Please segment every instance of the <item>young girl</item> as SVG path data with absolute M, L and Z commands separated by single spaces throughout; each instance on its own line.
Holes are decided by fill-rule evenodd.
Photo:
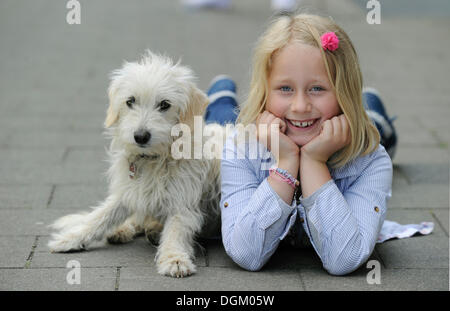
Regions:
M 236 131 L 229 136 L 224 147 L 222 162 L 222 196 L 221 201 L 222 223 L 222 239 L 227 254 L 244 269 L 255 271 L 261 269 L 276 250 L 281 240 L 292 235 L 297 244 L 308 239 L 328 272 L 334 275 L 344 275 L 353 271 L 366 261 L 372 252 L 385 217 L 387 202 L 391 195 L 392 176 L 393 172 L 391 159 L 380 141 L 379 133 L 365 111 L 363 104 L 362 79 L 356 52 L 346 33 L 330 19 L 312 15 L 301 14 L 296 16 L 282 16 L 275 20 L 259 40 L 255 52 L 249 98 L 242 106 L 235 123 L 245 125 L 256 124 L 258 147 L 270 151 L 271 136 L 278 133 L 269 131 L 272 124 L 279 128 L 277 159 L 271 152 L 267 159 L 259 153 L 256 158 L 249 157 L 248 142 L 243 146 L 235 143 Z M 233 82 L 222 77 L 213 82 L 209 93 L 212 103 L 207 111 L 206 120 L 234 121 L 235 89 Z M 395 133 L 376 94 L 368 92 L 366 96 L 366 106 L 375 103 L 374 113 L 381 117 L 380 129 L 389 131 L 389 147 L 395 147 Z M 267 125 L 268 131 L 262 130 L 261 124 Z

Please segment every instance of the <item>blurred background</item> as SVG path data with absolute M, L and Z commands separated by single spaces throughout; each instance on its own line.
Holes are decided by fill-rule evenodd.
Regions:
M 228 10 L 190 10 L 178 0 L 141 0 L 121 1 L 109 0 L 81 1 L 81 24 L 69 25 L 66 21 L 68 1 L 36 0 L 0 0 L 0 103 L 2 111 L 1 125 L 6 129 L 1 133 L 0 144 L 10 146 L 47 146 L 61 143 L 54 135 L 64 135 L 67 141 L 77 136 L 73 129 L 84 131 L 101 129 L 106 103 L 106 93 L 109 72 L 121 66 L 123 60 L 133 61 L 139 59 L 146 49 L 167 54 L 190 66 L 197 74 L 200 87 L 206 89 L 211 78 L 220 73 L 230 74 L 238 83 L 240 99 L 244 98 L 249 84 L 251 54 L 255 41 L 265 28 L 274 12 L 268 0 L 231 1 L 232 5 Z M 422 146 L 426 144 L 448 144 L 449 134 L 446 130 L 448 111 L 448 89 L 445 80 L 449 64 L 449 34 L 450 2 L 443 0 L 422 1 L 416 0 L 381 1 L 381 25 L 370 25 L 365 21 L 368 11 L 365 0 L 302 0 L 297 2 L 304 11 L 332 16 L 349 34 L 357 48 L 366 84 L 378 88 L 385 100 L 389 113 L 399 115 L 397 124 L 400 128 L 400 144 L 413 143 Z M 86 145 L 85 139 L 93 139 L 92 144 L 97 145 L 96 135 L 88 135 L 81 144 Z M 433 118 L 432 125 L 420 118 L 431 114 Z M 418 118 L 409 123 L 411 117 Z M 45 122 L 40 118 L 45 114 Z

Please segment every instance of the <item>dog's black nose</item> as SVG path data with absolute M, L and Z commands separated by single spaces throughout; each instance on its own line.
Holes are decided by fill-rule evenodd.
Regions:
M 137 144 L 144 145 L 148 143 L 151 137 L 151 133 L 145 130 L 139 130 L 134 133 L 134 138 Z

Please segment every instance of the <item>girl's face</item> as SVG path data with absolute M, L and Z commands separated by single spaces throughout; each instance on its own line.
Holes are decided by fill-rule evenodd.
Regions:
M 329 80 L 320 50 L 315 47 L 299 43 L 291 43 L 273 55 L 271 72 L 269 78 L 269 89 L 266 110 L 286 122 L 287 128 L 285 134 L 293 140 L 297 145 L 302 146 L 306 144 L 320 133 L 322 123 L 341 113 L 341 111 Z

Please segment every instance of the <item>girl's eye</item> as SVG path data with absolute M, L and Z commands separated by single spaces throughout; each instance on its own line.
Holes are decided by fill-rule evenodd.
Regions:
M 136 97 L 132 96 L 131 97 L 130 96 L 126 102 L 127 106 L 130 108 L 132 108 L 132 106 L 135 102 L 135 98 Z
M 159 107 L 161 111 L 165 111 L 169 109 L 171 106 L 170 102 L 168 100 L 164 100 L 160 102 Z
M 280 87 L 280 90 L 283 92 L 291 92 L 293 89 L 291 87 L 287 86 L 284 86 Z
M 322 91 L 325 89 L 319 86 L 315 86 L 311 88 L 312 93 L 313 92 L 317 92 Z

